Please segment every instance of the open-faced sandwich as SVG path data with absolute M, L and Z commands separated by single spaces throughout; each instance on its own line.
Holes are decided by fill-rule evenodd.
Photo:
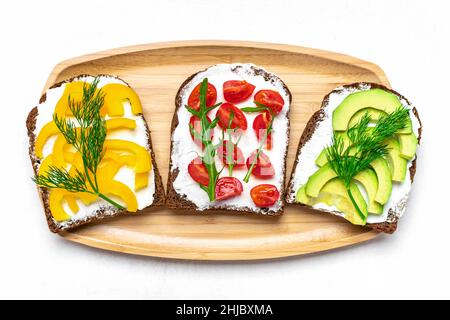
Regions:
M 82 75 L 53 85 L 42 97 L 38 106 L 31 110 L 27 120 L 27 125 L 30 145 L 29 152 L 35 174 L 34 180 L 37 184 L 44 207 L 49 228 L 54 232 L 60 232 L 93 221 L 126 213 L 137 213 L 146 208 L 164 204 L 164 192 L 154 157 L 148 126 L 142 114 L 142 107 L 138 96 L 125 82 L 116 77 L 104 75 L 96 77 Z
M 226 210 L 275 215 L 282 213 L 284 204 L 285 166 L 289 137 L 289 112 L 291 101 L 291 95 L 287 87 L 279 77 L 251 64 L 220 64 L 208 68 L 189 77 L 180 87 L 175 100 L 176 108 L 172 123 L 170 167 L 167 189 L 167 206 L 176 209 L 203 211 L 212 210 Z
M 416 109 L 400 94 L 381 85 L 370 83 L 356 83 L 336 88 L 324 98 L 321 109 L 312 116 L 304 131 L 299 144 L 297 158 L 287 192 L 287 202 L 299 204 L 343 217 L 355 225 L 364 225 L 381 232 L 391 233 L 396 230 L 398 220 L 405 211 L 407 199 L 416 170 L 416 150 L 421 138 L 421 123 Z

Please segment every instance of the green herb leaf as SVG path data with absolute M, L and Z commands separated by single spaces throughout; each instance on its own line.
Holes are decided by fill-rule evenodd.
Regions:
M 240 109 L 242 111 L 247 113 L 262 112 L 268 110 L 268 108 L 264 107 L 244 107 Z
M 187 105 L 185 105 L 185 107 L 189 112 L 195 116 L 200 117 L 200 113 L 196 110 Z

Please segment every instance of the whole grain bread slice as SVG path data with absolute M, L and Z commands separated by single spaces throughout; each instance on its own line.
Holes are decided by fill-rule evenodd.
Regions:
M 131 213 L 125 210 L 119 210 L 110 206 L 106 207 L 100 207 L 91 215 L 89 215 L 84 219 L 69 221 L 62 224 L 56 221 L 51 214 L 49 203 L 49 189 L 37 186 L 38 192 L 44 208 L 45 214 L 49 229 L 55 233 L 59 233 L 93 222 L 100 221 L 106 218 L 114 217 L 126 214 L 138 214 L 149 209 L 163 206 L 165 202 L 165 194 L 162 181 L 155 159 L 155 155 L 153 150 L 150 130 L 144 117 L 141 113 L 139 116 L 144 120 L 147 136 L 147 148 L 150 152 L 155 181 L 155 192 L 152 204 L 145 208 L 136 212 Z M 30 111 L 26 120 L 26 124 L 29 140 L 29 155 L 31 160 L 34 173 L 37 174 L 41 160 L 35 155 L 35 146 L 36 134 L 35 136 L 36 122 L 39 115 L 37 106 Z M 84 74 L 53 84 L 49 89 L 57 88 L 64 84 L 77 80 L 77 79 L 92 76 L 87 74 Z M 127 82 L 117 77 L 103 74 L 99 74 L 100 77 L 110 77 L 118 79 L 129 86 Z M 39 100 L 39 104 L 46 102 L 46 93 L 44 93 Z
M 192 213 L 198 212 L 198 208 L 196 204 L 177 192 L 172 184 L 176 179 L 179 173 L 178 168 L 172 170 L 172 154 L 174 142 L 171 138 L 169 173 L 166 188 L 166 206 L 171 209 L 176 210 L 183 210 Z M 255 211 L 248 207 L 241 207 L 237 210 L 226 205 L 217 205 L 213 208 L 203 210 L 200 212 L 216 212 L 225 211 L 234 213 L 261 214 L 272 216 L 282 215 L 284 208 L 286 173 L 286 161 L 288 148 L 286 146 L 286 151 L 284 155 L 283 170 L 283 181 L 280 192 L 280 198 L 282 202 L 282 206 L 277 211 L 265 208 Z M 195 73 L 188 77 L 180 86 L 175 97 L 175 109 L 171 124 L 171 136 L 179 123 L 178 115 L 177 115 L 179 108 L 184 107 L 182 104 L 182 94 L 186 86 L 199 74 L 207 70 L 208 68 Z M 277 76 L 263 69 L 253 65 L 251 65 L 251 69 L 254 75 L 262 76 L 267 82 L 277 81 L 281 82 L 283 88 L 287 94 L 289 99 L 289 106 L 292 102 L 292 95 L 286 84 Z M 289 143 L 289 110 L 287 116 L 288 121 L 287 140 Z
M 300 139 L 298 147 L 295 161 L 286 193 L 286 202 L 290 204 L 300 206 L 312 208 L 312 207 L 301 203 L 294 202 L 296 191 L 294 185 L 294 177 L 298 163 L 299 155 L 301 154 L 303 146 L 309 141 L 314 134 L 315 130 L 319 127 L 320 122 L 324 120 L 325 114 L 323 108 L 328 104 L 330 96 L 334 93 L 339 93 L 349 89 L 357 89 L 362 87 L 379 88 L 390 92 L 396 95 L 400 100 L 404 100 L 409 105 L 411 105 L 409 101 L 403 96 L 397 92 L 382 85 L 376 83 L 363 82 L 355 83 L 344 85 L 332 91 L 325 96 L 322 102 L 320 109 L 312 115 L 307 124 Z M 387 233 L 391 234 L 396 231 L 399 219 L 401 215 L 393 208 L 389 208 L 388 215 L 386 221 L 379 223 L 367 223 L 365 226 L 379 232 Z M 418 129 L 418 143 L 420 144 L 422 129 L 422 124 L 416 107 L 411 107 L 412 114 L 418 121 L 420 125 Z M 417 156 L 415 156 L 409 169 L 409 173 L 412 183 L 416 172 L 416 166 Z M 330 213 L 329 211 L 321 210 L 313 208 L 315 210 Z M 405 202 L 397 206 L 406 206 L 406 199 Z M 330 141 L 324 141 L 325 146 Z

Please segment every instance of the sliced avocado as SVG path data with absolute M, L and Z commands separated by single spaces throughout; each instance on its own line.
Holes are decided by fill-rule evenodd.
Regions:
M 392 176 L 387 161 L 383 158 L 380 157 L 372 162 L 371 165 L 377 176 L 378 183 L 378 187 L 377 192 L 375 197 L 375 201 L 382 205 L 384 205 L 389 200 L 392 190 Z
M 303 185 L 303 186 L 299 188 L 296 194 L 296 196 L 295 200 L 297 203 L 308 204 L 309 204 L 311 199 L 306 193 L 306 185 Z
M 368 207 L 367 209 L 369 213 L 376 214 L 378 215 L 383 213 L 383 206 L 376 202 L 375 199 L 378 188 L 378 181 L 377 177 L 375 173 L 372 169 L 367 169 L 355 175 L 354 179 L 360 183 L 364 188 L 367 194 L 368 198 Z
M 360 109 L 370 108 L 382 111 L 388 113 L 395 111 L 399 107 L 403 107 L 397 96 L 390 92 L 377 88 L 353 93 L 347 96 L 333 112 L 332 122 L 334 131 L 344 131 L 348 129 L 348 126 L 351 119 Z
M 410 133 L 412 134 L 402 135 L 398 135 L 398 139 L 400 147 L 400 155 L 406 159 L 411 160 L 415 155 L 418 143 L 417 137 L 416 137 L 414 133 Z
M 376 124 L 376 123 L 383 114 L 387 114 L 385 112 L 372 108 L 364 108 L 366 109 L 362 109 L 354 114 L 350 121 L 348 125 L 348 129 L 349 128 L 353 126 L 359 122 L 366 112 L 367 112 L 370 118 L 371 122 L 371 123 Z M 411 119 L 408 119 L 407 124 L 404 128 L 397 131 L 396 134 L 411 134 L 412 132 L 412 124 Z
M 315 162 L 315 163 L 318 167 L 322 167 L 324 165 L 328 162 L 327 151 L 328 148 L 324 148 L 316 159 Z
M 334 178 L 327 183 L 323 188 L 318 198 L 312 201 L 316 203 L 322 202 L 330 206 L 335 206 L 338 210 L 344 214 L 344 218 L 356 225 L 365 225 L 366 223 L 368 212 L 366 203 L 356 184 L 352 183 L 350 185 L 350 190 L 355 201 L 361 211 L 365 217 L 364 219 L 361 218 L 351 201 L 344 183 L 338 178 Z
M 407 169 L 407 160 L 401 156 L 400 151 L 400 147 L 399 142 L 395 139 L 388 139 L 386 142 L 387 147 L 389 148 L 388 153 L 386 156 L 390 169 L 393 181 L 403 182 L 405 178 Z
M 317 197 L 325 184 L 330 180 L 337 176 L 335 172 L 329 164 L 326 164 L 309 177 L 308 181 L 306 185 L 306 194 L 310 197 Z

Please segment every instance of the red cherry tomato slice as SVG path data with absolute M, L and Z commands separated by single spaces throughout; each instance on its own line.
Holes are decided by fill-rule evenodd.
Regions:
M 255 86 L 245 81 L 237 80 L 230 80 L 223 83 L 223 92 L 225 100 L 231 103 L 239 103 L 244 101 L 248 99 L 252 94 L 255 88 Z
M 188 99 L 188 105 L 193 109 L 198 111 L 200 108 L 200 101 L 199 99 L 201 82 L 193 89 Z M 208 83 L 208 85 L 206 97 L 206 106 L 209 107 L 213 106 L 216 102 L 217 98 L 217 91 L 215 87 L 210 83 Z
M 272 90 L 260 90 L 255 94 L 254 101 L 262 104 L 266 106 L 271 109 L 272 113 L 276 115 L 280 113 L 284 105 L 284 101 L 280 94 L 276 91 Z
M 201 159 L 198 157 L 194 159 L 193 159 L 188 166 L 188 172 L 194 181 L 204 186 L 208 186 L 209 184 L 209 175 L 206 167 L 203 163 Z
M 276 187 L 274 185 L 266 184 L 262 184 L 256 186 L 251 189 L 250 194 L 252 199 L 256 206 L 261 207 L 269 207 L 275 204 L 276 202 L 279 198 L 280 194 Z
M 189 123 L 189 128 L 194 128 L 194 131 L 198 133 L 199 134 L 201 134 L 202 130 L 201 124 L 201 120 L 196 116 L 191 116 Z M 192 139 L 199 145 L 201 144 L 203 145 L 200 139 L 194 137 L 194 136 L 190 129 L 189 130 L 190 134 Z M 210 130 L 210 138 L 212 139 L 214 135 L 214 130 Z M 207 117 L 207 120 L 210 124 L 211 122 L 211 121 L 209 117 Z
M 216 115 L 219 119 L 218 125 L 223 129 L 227 129 L 230 121 L 231 113 L 233 113 L 233 118 L 231 124 L 230 129 L 238 128 L 245 131 L 247 128 L 247 121 L 245 116 L 243 112 L 237 107 L 230 103 L 223 103 L 219 108 Z
M 268 127 L 272 117 L 269 112 L 264 112 L 260 114 L 254 119 L 253 125 L 253 129 L 257 137 L 258 141 L 261 141 L 264 137 L 265 136 L 267 127 Z M 266 148 L 267 150 L 271 150 L 272 146 L 272 133 L 267 134 L 266 143 Z
M 252 173 L 255 176 L 262 179 L 267 179 L 272 177 L 275 175 L 275 171 L 272 165 L 268 156 L 262 152 L 261 152 L 253 168 Z M 257 149 L 250 154 L 246 161 L 246 165 L 249 170 L 251 166 L 257 153 Z
M 215 191 L 215 196 L 216 200 L 223 200 L 231 198 L 239 195 L 243 192 L 243 188 L 242 184 L 237 178 L 231 177 L 223 177 L 219 179 L 218 179 L 216 184 Z
M 234 168 L 240 168 L 244 166 L 245 165 L 245 161 L 242 150 L 235 144 L 227 140 L 224 140 L 222 147 L 218 147 L 218 155 L 222 160 L 222 162 L 226 165 L 234 164 Z M 233 160 L 230 163 L 228 160 L 228 152 L 233 153 L 233 157 L 229 160 Z

